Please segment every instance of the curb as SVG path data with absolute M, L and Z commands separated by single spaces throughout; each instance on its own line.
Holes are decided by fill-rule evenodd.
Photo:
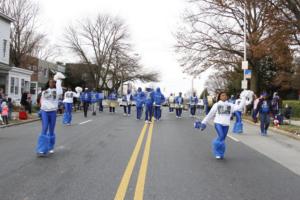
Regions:
M 0 126 L 0 128 L 8 128 L 8 127 L 21 125 L 34 122 L 37 121 L 39 121 L 41 119 L 39 118 L 35 119 L 34 119 L 18 122 L 20 123 L 13 123 L 6 125 Z
M 290 132 L 274 128 L 273 127 L 269 127 L 269 130 L 273 130 L 272 131 L 281 135 L 287 136 L 294 139 L 299 140 L 300 140 L 300 135 L 297 135 Z M 250 124 L 257 126 L 259 126 L 259 124 L 257 123 L 255 123 L 247 119 L 244 119 L 242 120 Z
M 19 123 L 13 123 L 6 125 L 0 126 L 0 130 L 2 128 L 6 128 L 10 127 L 15 126 L 26 124 L 38 121 L 42 120 L 39 118 L 35 118 L 37 119 L 32 119 L 24 121 L 20 121 Z M 57 114 L 57 117 L 59 117 L 63 115 L 64 114 Z

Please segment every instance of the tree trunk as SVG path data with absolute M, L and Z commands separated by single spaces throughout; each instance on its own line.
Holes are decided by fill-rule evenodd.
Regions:
M 250 81 L 250 90 L 252 90 L 256 95 L 259 91 L 258 90 L 258 81 L 257 72 L 253 67 L 252 69 L 252 73 Z

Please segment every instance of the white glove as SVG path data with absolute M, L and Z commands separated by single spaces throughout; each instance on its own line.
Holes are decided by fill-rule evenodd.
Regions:
M 58 80 L 65 79 L 65 77 L 61 72 L 57 72 L 54 76 L 54 80 L 57 81 Z
M 80 93 L 84 90 L 82 88 L 78 86 L 78 87 L 75 88 L 75 91 L 78 93 Z

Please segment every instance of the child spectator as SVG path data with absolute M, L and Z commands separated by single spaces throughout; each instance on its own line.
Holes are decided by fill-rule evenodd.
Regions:
M 7 124 L 8 124 L 8 117 L 9 109 L 6 102 L 4 102 L 6 101 L 2 102 L 1 106 L 2 110 L 1 115 L 4 123 Z
M 8 115 L 8 119 L 11 120 L 12 119 L 13 105 L 12 100 L 9 96 L 8 101 L 8 108 L 9 110 Z

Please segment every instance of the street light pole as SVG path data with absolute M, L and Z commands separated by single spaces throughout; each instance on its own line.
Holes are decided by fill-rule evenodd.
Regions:
M 245 0 L 244 11 L 244 58 L 243 60 L 246 64 L 247 60 L 247 48 L 246 44 L 247 46 L 246 41 L 246 25 L 247 27 L 246 20 L 246 1 L 248 0 Z M 248 89 L 248 81 L 245 76 L 245 72 L 246 68 L 244 68 L 243 71 L 243 82 L 247 84 L 246 85 L 243 89 Z M 248 69 L 248 66 L 247 67 Z

